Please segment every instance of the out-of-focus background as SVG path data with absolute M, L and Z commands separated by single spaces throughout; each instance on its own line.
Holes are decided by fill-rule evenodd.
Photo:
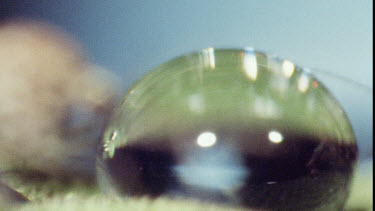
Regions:
M 59 0 L 55 1 L 29 0 L 5 0 L 0 2 L 0 22 L 21 18 L 44 21 L 60 28 L 82 45 L 89 60 L 111 71 L 118 76 L 122 92 L 151 68 L 182 54 L 211 46 L 237 48 L 248 46 L 286 58 L 304 67 L 310 68 L 328 86 L 344 107 L 353 125 L 359 143 L 361 163 L 368 169 L 372 167 L 373 111 L 372 96 L 373 78 L 373 2 L 369 0 L 353 1 L 349 0 L 281 1 L 274 0 L 266 1 L 251 1 L 247 0 L 227 1 L 218 0 L 212 1 L 190 0 L 192 1 L 152 0 L 139 1 L 135 0 L 92 1 Z
M 154 67 L 176 56 L 210 46 L 217 47 L 240 47 L 251 46 L 257 49 L 275 54 L 291 60 L 304 67 L 326 71 L 331 74 L 317 74 L 334 93 L 342 103 L 353 123 L 361 147 L 361 158 L 369 157 L 372 152 L 372 129 L 373 41 L 373 2 L 369 0 L 353 1 L 349 0 L 285 1 L 249 1 L 245 0 L 231 1 L 204 1 L 196 0 L 188 1 L 154 0 L 138 1 L 134 0 L 124 1 L 119 0 L 109 1 L 76 1 L 72 0 L 58 1 L 7 0 L 0 4 L 0 21 L 16 18 L 34 19 L 46 21 L 61 28 L 82 44 L 90 60 L 116 73 L 120 79 L 123 91 L 145 73 Z M 353 81 L 337 80 L 337 75 Z M 356 82 L 369 87 L 364 88 L 352 82 Z
M 124 80 L 125 84 L 132 82 L 150 69 L 163 62 L 186 52 L 193 51 L 209 46 L 220 47 L 237 47 L 250 46 L 280 55 L 308 67 L 317 67 L 327 69 L 367 85 L 372 85 L 372 6 L 372 0 L 362 0 L 354 2 L 350 0 L 284 1 L 250 1 L 246 0 L 230 1 L 206 1 L 194 0 L 190 1 L 150 0 L 141 1 L 131 0 L 124 1 L 120 0 L 106 1 L 95 0 L 89 1 L 76 1 L 72 0 L 58 1 L 48 1 L 14 0 L 3 3 L 0 14 L 1 19 L 16 17 L 36 18 L 46 20 L 63 28 L 83 44 L 93 60 L 119 74 Z

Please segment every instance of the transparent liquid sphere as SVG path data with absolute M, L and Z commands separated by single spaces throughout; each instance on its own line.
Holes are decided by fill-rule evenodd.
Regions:
M 348 195 L 353 171 L 357 158 L 357 145 L 350 123 L 343 109 L 325 87 L 312 75 L 287 60 L 280 59 L 249 48 L 243 50 L 207 48 L 201 51 L 176 58 L 154 69 L 135 84 L 127 93 L 114 112 L 111 120 L 104 133 L 97 164 L 99 181 L 105 189 L 111 189 L 125 196 L 150 196 L 189 197 L 251 208 L 285 210 L 341 210 Z

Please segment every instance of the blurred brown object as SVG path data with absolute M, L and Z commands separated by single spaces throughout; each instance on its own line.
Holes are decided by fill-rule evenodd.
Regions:
M 87 62 L 79 45 L 71 40 L 67 35 L 50 25 L 34 21 L 18 21 L 1 23 L 0 28 L 0 164 L 0 171 L 17 170 L 33 170 L 52 175 L 76 175 L 93 176 L 95 167 L 95 148 L 102 129 L 117 99 L 117 88 L 114 76 L 105 70 Z

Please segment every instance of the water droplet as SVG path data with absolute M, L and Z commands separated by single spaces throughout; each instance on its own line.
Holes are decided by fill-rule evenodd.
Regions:
M 178 196 L 191 197 L 253 208 L 277 210 L 297 210 L 314 209 L 331 210 L 340 209 L 345 202 L 353 170 L 357 157 L 357 145 L 350 123 L 338 102 L 315 77 L 288 60 L 283 60 L 248 48 L 244 50 L 219 50 L 211 48 L 176 58 L 156 68 L 134 85 L 115 111 L 103 137 L 103 149 L 99 155 L 98 173 L 100 178 L 107 178 L 110 182 L 104 183 L 112 187 L 120 194 L 135 196 Z M 108 156 L 108 146 L 109 142 L 113 153 Z

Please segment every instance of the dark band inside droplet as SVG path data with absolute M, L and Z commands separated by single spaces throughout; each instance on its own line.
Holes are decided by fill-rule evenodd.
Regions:
M 269 208 L 282 207 L 296 208 L 301 207 L 315 206 L 319 204 L 330 204 L 326 201 L 338 201 L 336 197 L 346 197 L 347 189 L 357 155 L 357 148 L 355 144 L 339 143 L 335 141 L 321 141 L 310 137 L 306 137 L 290 134 L 285 137 L 285 141 L 278 146 L 279 150 L 273 150 L 271 156 L 264 152 L 257 154 L 237 145 L 235 156 L 242 160 L 242 164 L 232 163 L 244 169 L 246 177 L 238 177 L 238 182 L 234 180 L 233 184 L 242 184 L 238 187 L 211 189 L 203 185 L 185 184 L 183 176 L 191 173 L 178 174 L 174 169 L 188 165 L 181 160 L 180 150 L 173 147 L 173 143 L 182 142 L 168 138 L 159 138 L 155 140 L 148 138 L 136 141 L 126 146 L 117 148 L 114 157 L 106 161 L 111 175 L 118 184 L 119 190 L 125 194 L 142 196 L 146 195 L 154 197 L 164 194 L 177 193 L 182 193 L 187 196 L 202 199 L 203 195 L 198 193 L 209 193 L 209 200 L 220 201 L 230 201 L 230 197 L 236 196 L 242 204 L 251 207 L 265 207 Z M 221 172 L 226 173 L 229 164 L 221 164 L 227 161 L 209 162 L 193 157 L 203 153 L 219 153 L 226 149 L 225 142 L 221 143 L 219 138 L 231 135 L 226 133 L 218 135 L 218 145 L 208 149 L 196 147 L 192 152 L 191 158 L 185 158 L 193 161 L 189 165 L 201 165 L 213 171 L 221 168 L 225 170 L 212 175 L 220 177 Z M 241 132 L 242 144 L 249 140 L 251 136 Z M 310 199 L 310 205 L 306 203 L 306 198 Z M 233 191 L 230 195 L 226 194 L 229 190 Z M 198 179 L 205 181 L 203 177 Z

